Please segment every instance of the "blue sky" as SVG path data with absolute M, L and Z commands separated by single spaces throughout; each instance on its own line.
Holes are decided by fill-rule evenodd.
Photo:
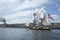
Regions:
M 28 23 L 32 22 L 33 18 L 33 10 L 35 7 L 38 11 L 43 5 L 45 8 L 46 13 L 49 13 L 54 19 L 54 21 L 51 20 L 51 22 L 60 22 L 60 17 L 59 19 L 60 15 L 60 0 L 0 0 L 0 17 L 2 17 L 6 19 L 7 23 L 11 24 L 16 23 Z

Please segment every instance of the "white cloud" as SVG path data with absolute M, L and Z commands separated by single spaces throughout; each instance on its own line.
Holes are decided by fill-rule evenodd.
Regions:
M 6 15 L 1 16 L 5 18 L 7 19 L 11 19 L 9 20 L 16 18 L 25 16 L 25 17 L 33 13 L 33 11 L 29 10 L 27 11 L 22 11 L 10 14 L 10 13 Z
M 28 1 L 30 0 L 25 0 L 24 2 L 20 4 L 15 8 L 11 9 L 14 11 L 15 10 L 20 10 L 28 8 L 32 8 L 36 7 L 40 5 L 40 7 L 44 5 L 46 3 L 47 3 L 48 0 L 43 1 L 45 0 L 36 0 Z
M 36 7 L 40 5 L 41 6 L 45 4 L 45 2 L 46 4 L 48 0 L 43 1 L 45 0 L 33 0 L 29 1 L 31 0 L 26 0 L 21 3 L 19 2 L 22 0 L 18 1 L 20 0 L 0 0 L 0 5 L 3 5 L 1 6 L 0 6 L 0 10 L 3 10 L 1 11 L 6 10 L 8 10 L 5 12 L 8 12 L 20 10 L 28 8 L 32 8 Z
M 30 1 L 30 0 L 25 0 L 22 3 L 19 2 L 20 0 L 0 0 L 0 4 L 1 6 L 0 6 L 0 11 L 4 12 L 3 14 L 2 17 L 6 18 L 7 19 L 7 23 L 21 23 L 21 22 L 30 22 L 28 20 L 30 20 L 29 18 L 28 19 L 21 19 L 21 18 L 19 19 L 19 17 L 22 17 L 22 16 L 28 16 L 31 15 L 34 12 L 32 10 L 25 10 L 25 11 L 21 11 L 21 10 L 27 9 L 27 8 L 35 8 L 35 7 L 38 7 L 40 5 L 40 7 L 43 6 L 48 0 L 32 0 Z M 9 13 L 5 15 L 4 13 Z M 19 12 L 18 10 L 20 10 Z M 17 11 L 16 13 L 15 11 Z M 14 11 L 15 13 L 13 13 Z M 37 10 L 38 10 L 38 9 Z M 4 11 L 5 11 L 5 12 Z
M 34 20 L 32 20 L 28 18 L 22 19 L 17 18 L 15 19 L 10 20 L 6 23 L 12 24 L 17 23 L 30 23 Z
M 33 14 L 33 11 L 31 10 L 27 10 L 29 11 L 22 11 L 10 14 L 5 15 L 1 16 L 6 19 L 7 23 L 11 24 L 12 23 L 22 23 L 31 22 L 31 19 L 27 18 L 24 17 L 28 17 L 28 16 Z M 22 17 L 24 18 L 19 18 Z
M 12 9 L 17 7 L 19 1 L 17 0 L 0 0 L 0 11 L 5 11 L 8 12 L 9 10 L 13 10 Z M 8 11 L 6 11 L 6 10 L 7 10 Z
M 19 0 L 0 0 L 1 3 L 14 3 L 18 1 Z
M 60 8 L 58 8 L 58 11 L 60 11 Z
M 8 21 L 7 23 L 11 24 L 16 23 L 22 23 L 22 20 L 17 18 L 18 19 L 13 19 Z M 24 23 L 24 20 L 23 21 Z

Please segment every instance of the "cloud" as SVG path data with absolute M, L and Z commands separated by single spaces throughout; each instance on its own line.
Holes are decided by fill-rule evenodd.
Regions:
M 20 10 L 28 8 L 32 8 L 37 7 L 40 5 L 40 7 L 45 4 L 48 0 L 43 1 L 45 0 L 41 0 L 35 1 L 37 0 L 30 0 L 32 1 L 28 0 L 24 0 L 21 4 L 21 0 L 0 0 L 0 6 L 1 4 L 0 8 L 0 12 L 2 9 L 2 11 L 6 10 L 6 12 L 8 12 Z
M 32 23 L 33 20 L 28 18 L 23 18 L 25 19 L 20 18 L 22 19 L 16 18 L 11 20 L 10 20 L 6 23 L 11 24 L 12 24 L 16 23 L 14 24 L 19 23 Z
M 10 14 L 5 15 L 1 16 L 7 19 L 12 19 L 20 17 L 21 17 L 25 16 L 24 17 L 28 16 L 34 12 L 30 10 L 26 11 L 22 11 Z
M 58 11 L 60 11 L 60 8 L 58 8 Z
M 24 23 L 31 21 L 32 16 L 30 19 L 29 16 L 32 15 L 33 15 L 33 11 L 31 10 L 27 10 L 29 11 L 22 11 L 10 14 L 5 15 L 1 16 L 6 19 L 7 23 L 11 23 L 9 24 L 14 23 Z M 28 20 L 29 20 L 30 21 L 28 21 Z
M 10 4 L 14 3 L 17 3 L 19 1 L 17 0 L 0 0 L 0 5 L 4 4 L 5 2 L 5 4 L 12 3 Z
M 0 0 L 0 9 L 2 16 L 2 17 L 6 18 L 8 24 L 9 23 L 17 23 L 26 22 L 30 22 L 27 20 L 32 20 L 28 18 L 23 19 L 19 17 L 23 17 L 23 18 L 27 16 L 27 17 L 31 15 L 32 15 L 33 11 L 28 8 L 31 8 L 40 7 L 44 5 L 46 3 L 47 3 L 48 0 L 24 0 L 22 3 L 21 1 L 23 0 Z M 25 10 L 25 9 L 29 9 L 30 10 Z M 24 10 L 24 11 L 23 12 L 23 10 Z M 3 13 L 3 14 L 2 15 L 2 13 Z

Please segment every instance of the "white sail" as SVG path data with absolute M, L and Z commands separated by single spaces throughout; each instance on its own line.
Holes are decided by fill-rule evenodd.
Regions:
M 40 10 L 40 18 L 42 18 L 43 20 L 44 14 L 44 10 L 45 12 L 44 8 L 46 7 L 42 7 Z
M 51 25 L 51 23 L 50 23 L 48 18 L 48 14 L 45 15 L 47 16 L 45 16 L 42 24 L 45 25 Z

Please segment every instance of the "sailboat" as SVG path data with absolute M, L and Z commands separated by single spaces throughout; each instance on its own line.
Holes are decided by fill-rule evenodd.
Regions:
M 36 18 L 35 20 L 36 13 L 34 13 L 34 21 L 32 25 L 31 27 L 30 25 L 30 29 L 34 29 L 39 30 L 39 29 L 46 30 L 50 30 L 52 28 L 50 27 L 51 23 L 49 21 L 48 15 L 47 13 L 44 17 L 44 8 L 41 8 L 40 12 L 41 14 L 40 15 L 40 19 L 42 21 L 38 24 L 36 24 Z

